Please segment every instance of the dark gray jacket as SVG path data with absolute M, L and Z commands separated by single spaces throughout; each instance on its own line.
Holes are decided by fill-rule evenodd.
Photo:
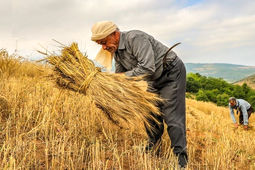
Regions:
M 144 32 L 137 30 L 133 30 L 126 32 L 121 32 L 120 37 L 119 45 L 117 50 L 114 55 L 115 63 L 115 73 L 125 72 L 126 76 L 131 76 L 148 75 L 150 80 L 154 80 L 160 77 L 162 73 L 163 69 L 163 57 L 169 48 L 163 44 Z M 170 51 L 167 56 L 167 60 L 171 60 L 177 56 L 173 51 Z

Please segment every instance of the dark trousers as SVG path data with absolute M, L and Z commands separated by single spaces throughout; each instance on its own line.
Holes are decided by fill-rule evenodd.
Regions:
M 241 110 L 240 109 L 239 118 L 239 124 L 243 124 L 243 114 Z M 255 112 L 254 111 L 252 107 L 252 106 L 247 110 L 248 116 L 248 120 L 251 115 L 251 113 Z
M 146 127 L 150 142 L 154 144 L 160 139 L 162 135 L 164 130 L 163 121 L 164 120 L 167 126 L 167 130 L 171 141 L 171 148 L 173 148 L 173 152 L 177 155 L 181 154 L 185 154 L 187 159 L 186 138 L 186 118 L 185 103 L 186 81 L 186 70 L 184 65 L 182 61 L 177 57 L 168 67 L 168 68 L 164 70 L 160 78 L 154 81 L 153 85 L 156 90 L 157 88 L 157 92 L 161 98 L 165 99 L 165 102 L 159 106 L 162 112 L 162 116 L 157 116 L 156 118 L 160 123 L 158 126 L 153 120 L 149 120 L 153 128 L 157 130 L 151 131 Z

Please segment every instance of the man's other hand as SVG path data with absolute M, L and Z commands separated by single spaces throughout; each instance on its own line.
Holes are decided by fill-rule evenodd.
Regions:
M 243 126 L 244 130 L 248 130 L 248 125 L 245 125 Z

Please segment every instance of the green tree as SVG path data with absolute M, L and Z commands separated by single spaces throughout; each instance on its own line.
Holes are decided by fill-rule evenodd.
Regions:
M 200 87 L 200 86 L 199 82 L 195 80 L 192 76 L 188 76 L 187 79 L 187 83 L 186 90 L 187 92 L 196 93 L 199 91 Z
M 242 90 L 244 94 L 246 99 L 248 100 L 249 96 L 250 98 L 250 94 L 251 88 L 245 83 L 241 86 L 242 88 Z
M 251 107 L 255 108 L 255 95 L 249 97 L 248 102 L 253 106 Z
M 228 105 L 228 101 L 230 96 L 228 94 L 224 93 L 222 94 L 218 94 L 217 96 L 217 100 L 216 104 L 219 106 L 227 106 Z
M 196 100 L 203 101 L 209 101 L 209 100 L 204 90 L 200 89 L 196 95 Z
M 225 87 L 221 89 L 220 93 L 225 93 L 229 95 L 230 96 L 234 96 L 233 93 L 233 88 L 230 87 L 232 86 L 227 86 L 229 87 Z
M 240 98 L 245 99 L 246 97 L 242 87 L 238 85 L 234 85 L 233 96 L 237 98 Z
M 210 101 L 216 103 L 217 101 L 217 95 L 221 92 L 217 89 L 214 89 L 210 90 L 206 90 L 205 93 L 209 100 Z

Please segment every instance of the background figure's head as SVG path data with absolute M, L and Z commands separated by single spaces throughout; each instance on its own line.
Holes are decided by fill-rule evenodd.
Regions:
M 234 97 L 230 97 L 229 99 L 229 103 L 231 107 L 237 106 L 236 105 L 236 98 Z
M 109 21 L 101 21 L 103 22 L 98 22 L 93 25 L 91 30 L 92 32 L 91 40 L 96 42 L 101 45 L 102 45 L 102 49 L 109 51 L 110 53 L 114 53 L 118 48 L 119 43 L 120 33 L 118 27 L 113 22 Z

